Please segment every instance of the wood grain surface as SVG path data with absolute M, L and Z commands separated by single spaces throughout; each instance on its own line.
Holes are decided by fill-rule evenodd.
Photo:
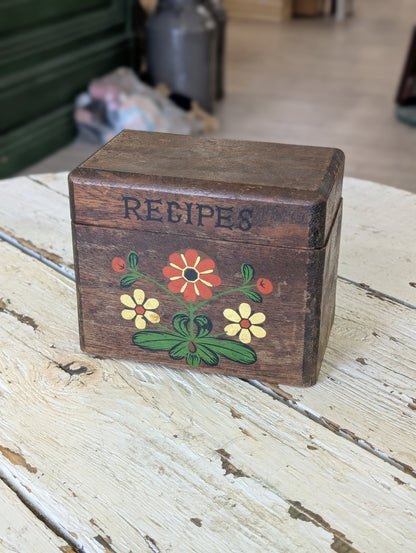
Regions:
M 42 263 L 53 254 L 61 257 L 70 246 L 68 205 L 61 210 L 58 200 L 54 213 L 63 234 L 52 235 L 41 206 L 30 230 L 20 225 L 33 196 L 44 193 L 49 199 L 65 192 L 65 177 L 36 177 L 27 197 L 16 195 L 9 201 L 9 189 L 1 188 L 2 220 L 10 244 L 1 243 L 0 288 L 0 344 L 0 406 L 3 416 L 0 422 L 0 468 L 16 489 L 29 489 L 33 499 L 43 507 L 43 516 L 66 537 L 67 547 L 86 552 L 172 551 L 199 552 L 223 550 L 226 543 L 228 551 L 333 552 L 414 551 L 416 490 L 415 399 L 416 314 L 403 277 L 399 283 L 381 282 L 378 291 L 338 278 L 336 315 L 318 384 L 310 388 L 282 387 L 273 393 L 255 382 L 97 358 L 79 352 L 74 283 L 67 276 Z M 17 248 L 18 240 L 51 246 L 28 256 Z M 356 253 L 344 261 L 350 270 L 349 280 L 363 268 Z M 398 274 L 406 272 L 399 247 L 389 258 Z M 344 220 L 351 221 L 347 212 L 362 209 L 358 198 L 355 204 L 346 202 Z M 397 198 L 397 214 L 392 206 L 391 217 L 410 217 Z M 385 219 L 374 209 L 373 228 L 382 228 Z M 381 259 L 388 244 L 382 239 L 373 255 Z M 374 206 L 384 187 L 373 185 Z M 357 239 L 364 244 L 369 229 L 363 228 Z M 353 239 L 356 229 L 353 224 L 344 231 Z M 403 233 L 403 247 L 413 239 Z M 347 179 L 346 188 L 359 184 Z
M 70 236 L 71 230 L 69 209 L 67 175 L 65 174 L 43 176 L 41 181 L 37 176 L 29 177 L 20 177 L 16 179 L 8 179 L 1 181 L 0 224 L 0 236 L 14 240 L 20 247 L 24 248 L 46 261 L 58 266 L 73 271 L 73 251 Z
M 416 194 L 381 185 L 373 182 L 354 179 L 346 179 L 344 189 L 344 223 L 341 235 L 341 247 L 339 265 L 339 275 L 371 289 L 380 291 L 416 307 L 416 249 L 415 245 L 416 227 Z
M 236 140 L 128 130 L 124 130 L 78 166 L 79 168 L 106 172 L 123 173 L 127 182 L 132 183 L 131 175 L 147 175 L 153 177 L 154 188 L 161 190 L 155 177 L 179 178 L 197 182 L 196 191 L 201 180 L 205 185 L 222 184 L 219 193 L 228 193 L 226 184 L 230 184 L 230 190 L 237 188 L 247 192 L 247 185 L 253 186 L 255 190 L 264 187 L 273 187 L 273 197 L 291 199 L 294 195 L 294 191 L 309 192 L 328 197 L 334 185 L 333 175 L 343 167 L 344 157 L 343 153 L 335 148 L 306 146 L 242 140 Z
M 0 476 L 0 508 L 1 512 L 0 521 L 0 551 L 7 553 L 20 553 L 32 551 L 38 551 L 44 553 L 74 553 L 74 550 L 68 546 L 67 542 L 60 538 L 51 530 L 34 514 L 26 507 L 22 503 L 16 494 L 2 481 Z M 11 456 L 11 452 L 4 450 L 2 454 Z

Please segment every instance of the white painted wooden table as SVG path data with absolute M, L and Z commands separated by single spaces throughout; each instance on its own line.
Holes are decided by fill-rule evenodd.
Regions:
M 90 357 L 79 351 L 66 174 L 15 178 L 0 183 L 0 551 L 26 553 L 72 552 L 135 553 L 261 553 L 358 553 L 416 552 L 416 195 L 373 183 L 345 178 L 344 199 L 345 206 L 335 322 L 317 386 L 305 389 L 284 387 L 273 393 L 255 382 Z

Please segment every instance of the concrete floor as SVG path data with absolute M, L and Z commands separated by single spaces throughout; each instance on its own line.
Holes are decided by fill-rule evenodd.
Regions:
M 217 105 L 216 114 L 220 122 L 220 129 L 214 136 L 301 144 L 333 146 L 343 149 L 346 155 L 346 175 L 375 181 L 416 192 L 416 129 L 399 122 L 394 115 L 394 99 L 405 60 L 413 25 L 416 25 L 416 1 L 410 0 L 358 0 L 355 15 L 342 22 L 336 22 L 332 19 L 294 19 L 280 24 L 237 21 L 230 21 L 228 27 L 226 75 L 226 97 Z M 78 139 L 72 144 L 48 158 L 24 171 L 25 174 L 70 170 L 98 148 Z

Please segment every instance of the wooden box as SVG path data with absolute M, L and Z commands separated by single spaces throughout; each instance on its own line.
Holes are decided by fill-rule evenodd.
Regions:
M 124 131 L 75 169 L 69 176 L 81 347 L 89 353 L 258 380 L 271 386 L 280 384 L 311 385 L 316 381 L 333 320 L 341 217 L 341 194 L 344 154 L 336 149 L 204 138 L 132 131 Z

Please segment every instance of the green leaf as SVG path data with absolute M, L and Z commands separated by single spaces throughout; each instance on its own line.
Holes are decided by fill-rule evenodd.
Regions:
M 251 300 L 257 303 L 261 303 L 263 300 L 262 296 L 257 292 L 253 290 L 243 290 L 244 294 Z
M 172 359 L 177 360 L 183 359 L 186 356 L 190 353 L 188 346 L 188 341 L 183 341 L 179 342 L 173 347 L 169 350 L 169 354 Z
M 219 361 L 219 356 L 211 349 L 201 344 L 197 344 L 197 352 L 205 363 L 210 366 L 214 366 L 218 365 Z
M 123 275 L 120 279 L 120 284 L 123 288 L 127 288 L 137 280 L 137 275 L 131 274 L 125 274 L 127 275 Z
M 221 355 L 233 361 L 247 365 L 253 363 L 257 360 L 257 356 L 254 350 L 249 346 L 236 341 L 211 337 L 207 337 L 198 341 L 198 347 L 204 346 L 216 353 L 217 355 Z
M 204 337 L 208 335 L 212 331 L 213 325 L 211 320 L 206 316 L 202 314 L 199 314 L 195 316 L 194 321 L 197 327 L 197 337 Z
M 244 283 L 245 284 L 246 284 L 251 281 L 254 276 L 254 269 L 251 265 L 244 263 L 243 263 L 241 267 L 241 272 L 243 277 Z
M 183 339 L 177 336 L 162 331 L 147 329 L 137 332 L 133 335 L 133 343 L 141 348 L 154 351 L 169 351 L 174 347 L 182 343 Z
M 175 330 L 182 336 L 187 338 L 191 338 L 191 334 L 189 332 L 188 328 L 190 320 L 190 316 L 184 312 L 177 312 L 172 318 L 172 324 Z
M 138 262 L 138 255 L 136 252 L 132 251 L 130 251 L 128 255 L 128 262 L 132 269 L 136 270 Z
M 201 362 L 201 357 L 195 352 L 196 353 L 189 352 L 187 356 L 187 363 L 191 366 L 195 368 L 199 367 L 199 366 Z

